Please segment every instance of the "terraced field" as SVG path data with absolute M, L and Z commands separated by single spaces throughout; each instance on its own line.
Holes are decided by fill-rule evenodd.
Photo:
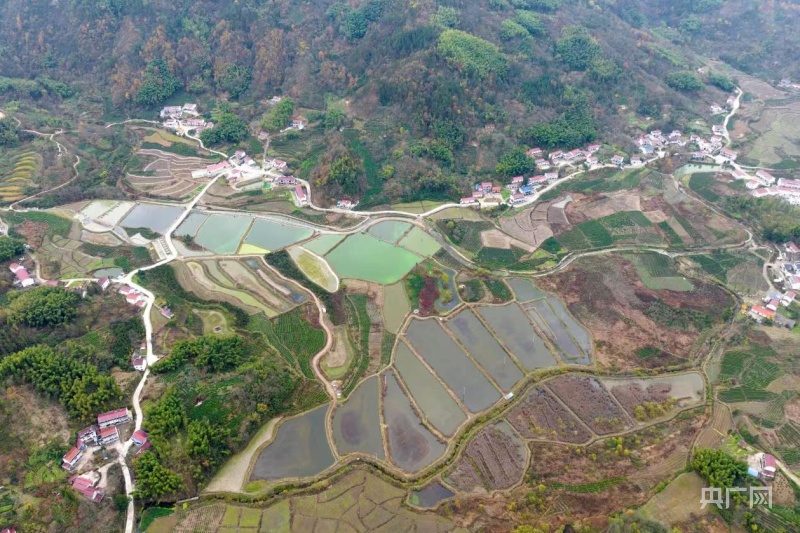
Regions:
M 147 161 L 140 170 L 128 172 L 125 179 L 137 190 L 150 196 L 178 199 L 187 198 L 201 186 L 208 182 L 208 178 L 196 180 L 191 177 L 191 171 L 203 169 L 213 160 L 197 157 L 184 156 L 157 149 L 146 148 L 138 151 L 136 156 Z
M 8 167 L 8 171 L 0 173 L 0 203 L 10 203 L 19 200 L 32 193 L 38 187 L 36 179 L 41 165 L 41 157 L 33 152 L 25 152 L 20 154 L 12 156 L 8 161 L 4 161 L 4 166 Z

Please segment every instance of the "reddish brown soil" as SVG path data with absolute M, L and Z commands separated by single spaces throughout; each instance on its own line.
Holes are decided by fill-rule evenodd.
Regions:
M 597 380 L 593 378 L 574 376 L 564 376 L 553 379 L 547 383 L 547 387 L 583 421 L 590 428 L 596 433 L 602 435 L 621 431 L 629 428 L 633 425 L 622 409 L 618 406 L 609 393 Z
M 496 490 L 507 489 L 521 481 L 524 471 L 526 461 L 523 442 L 515 436 L 511 436 L 496 427 L 492 426 L 486 428 L 470 441 L 465 454 L 458 462 L 454 471 L 449 477 L 456 489 L 471 493 L 476 487 L 481 487 L 487 490 Z
M 40 222 L 25 221 L 14 229 L 20 235 L 24 237 L 29 245 L 34 248 L 37 248 L 41 246 L 46 230 L 47 232 L 48 226 L 46 223 Z
M 650 385 L 645 389 L 641 387 L 638 383 L 630 383 L 632 384 L 618 385 L 611 389 L 612 394 L 632 417 L 635 416 L 635 407 L 642 405 L 646 402 L 659 403 L 666 401 L 670 397 L 671 385 L 663 383 L 655 383 Z
M 436 313 L 434 302 L 439 298 L 438 283 L 437 278 L 429 277 L 425 277 L 425 284 L 423 288 L 419 293 L 418 297 L 419 303 L 419 312 L 420 316 L 429 316 Z
M 692 356 L 701 333 L 693 328 L 675 327 L 667 323 L 657 322 L 648 315 L 648 310 L 658 299 L 673 308 L 702 313 L 712 317 L 718 324 L 721 313 L 732 305 L 731 297 L 715 284 L 698 280 L 692 280 L 696 290 L 684 292 L 648 289 L 641 281 L 631 263 L 616 254 L 599 257 L 582 258 L 563 271 L 539 280 L 542 289 L 555 293 L 565 301 L 573 315 L 589 329 L 594 340 L 598 361 L 603 365 L 621 370 L 631 370 L 637 368 L 658 368 L 676 364 Z M 635 352 L 643 347 L 658 347 L 661 351 L 661 355 L 641 359 Z
M 590 439 L 591 435 L 572 413 L 556 400 L 555 396 L 544 388 L 533 387 L 516 407 L 510 411 L 506 418 L 525 438 L 534 439 L 544 439 L 574 443 L 583 443 Z

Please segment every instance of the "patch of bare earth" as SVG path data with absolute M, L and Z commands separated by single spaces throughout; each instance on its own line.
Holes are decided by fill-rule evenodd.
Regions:
M 482 231 L 480 235 L 483 246 L 488 247 L 506 249 L 511 249 L 513 246 L 529 252 L 535 251 L 535 247 L 510 236 L 497 229 Z
M 555 293 L 566 302 L 570 310 L 591 332 L 600 364 L 624 370 L 639 368 L 656 368 L 670 365 L 692 355 L 701 332 L 691 327 L 671 326 L 652 311 L 660 307 L 701 313 L 716 317 L 731 304 L 729 296 L 720 288 L 713 284 L 694 280 L 696 290 L 685 292 L 663 290 L 655 291 L 644 286 L 631 263 L 616 254 L 599 257 L 589 257 L 578 260 L 565 270 L 540 279 L 541 288 Z M 656 347 L 660 352 L 645 358 L 639 357 L 636 351 L 646 347 Z

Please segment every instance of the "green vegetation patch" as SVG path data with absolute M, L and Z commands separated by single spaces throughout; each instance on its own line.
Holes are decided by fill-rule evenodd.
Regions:
M 506 283 L 499 279 L 495 279 L 487 278 L 482 281 L 496 302 L 507 302 L 512 300 L 513 295 L 510 289 Z
M 552 488 L 583 494 L 592 494 L 605 492 L 612 487 L 626 481 L 626 478 L 622 477 L 615 477 L 607 479 L 583 484 L 569 485 L 558 483 L 551 484 Z
M 438 51 L 453 65 L 469 74 L 474 74 L 480 77 L 485 77 L 491 74 L 502 75 L 506 72 L 507 66 L 506 61 L 496 45 L 463 31 L 449 29 L 442 32 L 439 38 Z
M 728 271 L 746 261 L 747 257 L 741 254 L 719 253 L 714 254 L 696 255 L 688 257 L 693 261 L 699 265 L 707 274 L 720 280 L 726 283 L 727 279 Z
M 299 307 L 291 311 L 278 316 L 274 320 L 275 337 L 289 352 L 293 354 L 304 376 L 310 379 L 315 379 L 311 366 L 311 360 L 322 348 L 325 344 L 325 335 L 324 331 L 311 325 L 303 316 L 306 309 Z
M 692 174 L 689 180 L 689 188 L 703 198 L 712 203 L 716 203 L 722 198 L 718 193 L 714 192 L 713 188 L 717 181 L 713 172 L 702 172 Z
M 675 267 L 674 261 L 670 257 L 656 253 L 648 253 L 644 254 L 633 254 L 627 257 L 633 263 L 642 282 L 650 289 L 657 290 L 689 291 L 694 288 L 693 284 L 684 277 L 680 275 Z

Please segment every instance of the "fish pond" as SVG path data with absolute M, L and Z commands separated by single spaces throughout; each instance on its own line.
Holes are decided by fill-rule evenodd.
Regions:
M 453 492 L 437 481 L 435 481 L 420 489 L 412 491 L 409 497 L 409 503 L 415 506 L 428 509 L 436 507 L 441 501 L 448 499 L 454 496 Z
M 209 216 L 205 214 L 197 212 L 191 212 L 179 226 L 174 233 L 177 237 L 186 236 L 194 237 L 197 233 L 201 226 L 205 223 Z
M 381 378 L 384 382 L 383 392 L 384 396 L 383 408 L 385 423 L 387 427 L 390 456 L 392 462 L 400 468 L 408 472 L 417 472 L 428 466 L 442 456 L 446 448 L 445 444 L 439 441 L 422 423 L 399 384 L 394 373 L 390 369 Z
M 446 436 L 451 436 L 466 419 L 466 415 L 457 403 L 436 378 L 413 353 L 405 342 L 401 340 L 398 344 L 394 358 L 394 365 L 416 403 L 422 411 L 426 421 Z
M 325 421 L 328 403 L 303 414 L 285 421 L 279 426 L 275 440 L 262 450 L 256 461 L 251 474 L 251 480 L 272 480 L 284 478 L 297 478 L 313 476 L 323 471 L 334 464 L 334 457 L 326 436 Z
M 244 240 L 243 243 L 256 246 L 269 251 L 275 251 L 309 238 L 313 235 L 313 231 L 309 228 L 289 225 L 262 219 L 256 219 Z
M 547 295 L 535 287 L 530 280 L 519 278 L 511 278 L 506 280 L 515 295 L 517 300 L 521 302 L 525 302 L 543 298 Z
M 388 285 L 384 288 L 384 298 L 383 315 L 385 328 L 392 333 L 397 333 L 410 310 L 410 304 L 406 295 L 405 289 L 402 283 L 397 283 Z
M 384 241 L 394 244 L 409 231 L 412 225 L 409 222 L 391 221 L 381 221 L 369 227 L 368 233 Z
M 570 335 L 566 326 L 556 314 L 552 307 L 548 304 L 548 300 L 541 299 L 525 305 L 525 307 L 531 318 L 542 330 L 559 349 L 567 362 L 575 364 L 589 364 L 590 360 L 589 355 L 581 349 L 574 339 Z
M 333 436 L 336 447 L 341 455 L 357 452 L 368 454 L 384 460 L 385 456 L 380 424 L 379 405 L 379 384 L 377 376 L 372 376 L 363 382 L 355 389 L 346 402 L 337 408 L 332 419 Z
M 387 243 L 366 233 L 358 233 L 348 237 L 324 257 L 341 278 L 353 278 L 385 284 L 395 283 L 407 274 L 422 258 L 401 247 Z
M 437 252 L 441 247 L 437 241 L 420 228 L 414 227 L 397 243 L 401 246 L 419 255 L 426 257 L 431 256 Z
M 518 381 L 523 378 L 523 374 L 502 347 L 470 309 L 466 309 L 458 314 L 446 323 L 447 327 L 461 344 L 490 375 L 501 388 L 506 391 L 511 390 Z
M 182 207 L 161 205 L 157 204 L 140 203 L 135 206 L 120 223 L 120 226 L 127 228 L 147 228 L 152 231 L 163 235 L 179 217 L 184 210 Z
M 426 361 L 470 411 L 474 413 L 485 410 L 500 399 L 500 393 L 481 372 L 476 365 L 435 320 L 412 320 L 406 332 L 407 338 L 422 358 Z
M 199 245 L 220 255 L 230 255 L 235 254 L 239 246 L 239 243 L 253 220 L 250 216 L 244 216 L 214 214 L 205 222 L 199 230 L 195 238 L 195 242 Z
M 531 370 L 555 365 L 556 361 L 541 338 L 537 335 L 526 313 L 515 303 L 510 303 L 502 306 L 483 306 L 477 307 L 477 312 L 489 326 L 498 339 L 523 366 L 526 370 Z
M 302 245 L 308 250 L 321 256 L 327 253 L 344 239 L 344 235 L 334 234 L 322 234 Z

